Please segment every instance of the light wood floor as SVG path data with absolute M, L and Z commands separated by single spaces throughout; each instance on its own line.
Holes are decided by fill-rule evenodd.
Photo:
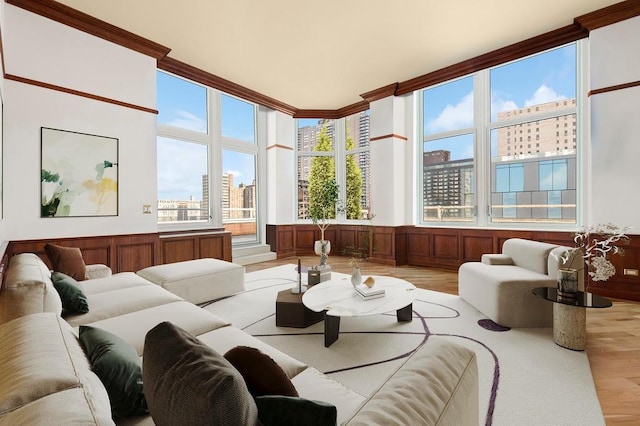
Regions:
M 640 303 L 613 300 L 613 307 L 605 309 L 587 309 L 587 353 L 589 358 L 597 392 L 607 425 L 640 425 Z M 390 275 L 412 282 L 416 287 L 453 294 L 457 294 L 457 273 L 445 270 L 408 266 L 395 267 L 360 261 L 363 274 L 380 275 Z M 247 273 L 284 264 L 297 263 L 297 258 L 288 258 L 246 266 Z M 350 268 L 347 257 L 331 256 L 328 261 L 335 272 L 350 273 Z M 317 264 L 320 259 L 316 256 L 301 257 L 302 264 L 306 266 Z

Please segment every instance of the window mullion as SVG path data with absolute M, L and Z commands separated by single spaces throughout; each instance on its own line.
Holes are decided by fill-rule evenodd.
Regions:
M 490 203 L 491 179 L 491 175 L 490 136 L 488 126 L 490 119 L 490 112 L 491 104 L 489 70 L 483 70 L 475 74 L 475 83 L 474 87 L 475 91 L 474 103 L 475 113 L 474 117 L 475 131 L 475 156 L 474 160 L 475 164 L 476 188 L 476 224 L 479 226 L 486 226 L 489 221 L 488 214 L 488 207 Z

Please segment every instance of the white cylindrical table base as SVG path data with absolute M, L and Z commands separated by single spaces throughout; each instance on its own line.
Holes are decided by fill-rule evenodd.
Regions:
M 584 350 L 586 346 L 586 307 L 572 306 L 559 303 L 553 303 L 553 339 L 556 344 L 565 348 L 575 350 Z

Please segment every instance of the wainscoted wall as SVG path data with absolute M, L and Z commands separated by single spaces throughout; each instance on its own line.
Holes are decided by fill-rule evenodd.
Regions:
M 88 264 L 99 263 L 108 265 L 115 272 L 136 271 L 149 266 L 179 261 L 210 257 L 231 261 L 231 233 L 223 230 L 213 229 L 212 230 L 188 233 L 155 233 L 86 237 L 13 241 L 9 243 L 7 250 L 8 257 L 18 253 L 29 252 L 36 253 L 48 264 L 50 264 L 44 249 L 44 244 L 49 243 L 80 248 L 82 252 L 84 261 Z
M 456 270 L 464 262 L 480 260 L 482 253 L 500 253 L 503 242 L 507 239 L 516 237 L 541 241 L 562 245 L 573 246 L 572 234 L 566 232 L 442 228 L 430 228 L 410 226 L 389 227 L 385 226 L 343 225 L 331 225 L 324 236 L 332 242 L 331 255 L 349 255 L 355 252 L 368 255 L 370 261 L 394 266 L 411 265 Z M 640 276 L 624 275 L 624 269 L 640 269 L 640 235 L 633 235 L 624 247 L 624 255 L 610 258 L 616 267 L 616 275 L 605 283 L 591 282 L 590 289 L 595 293 L 610 297 L 631 300 L 640 301 Z M 313 254 L 313 242 L 321 237 L 317 227 L 312 225 L 267 225 L 267 242 L 279 258 Z

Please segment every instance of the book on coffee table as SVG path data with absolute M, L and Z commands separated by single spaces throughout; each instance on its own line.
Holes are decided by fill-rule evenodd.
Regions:
M 371 299 L 380 298 L 385 296 L 385 292 L 384 288 L 370 288 L 364 284 L 360 284 L 354 287 L 356 291 L 362 298 L 367 299 Z

